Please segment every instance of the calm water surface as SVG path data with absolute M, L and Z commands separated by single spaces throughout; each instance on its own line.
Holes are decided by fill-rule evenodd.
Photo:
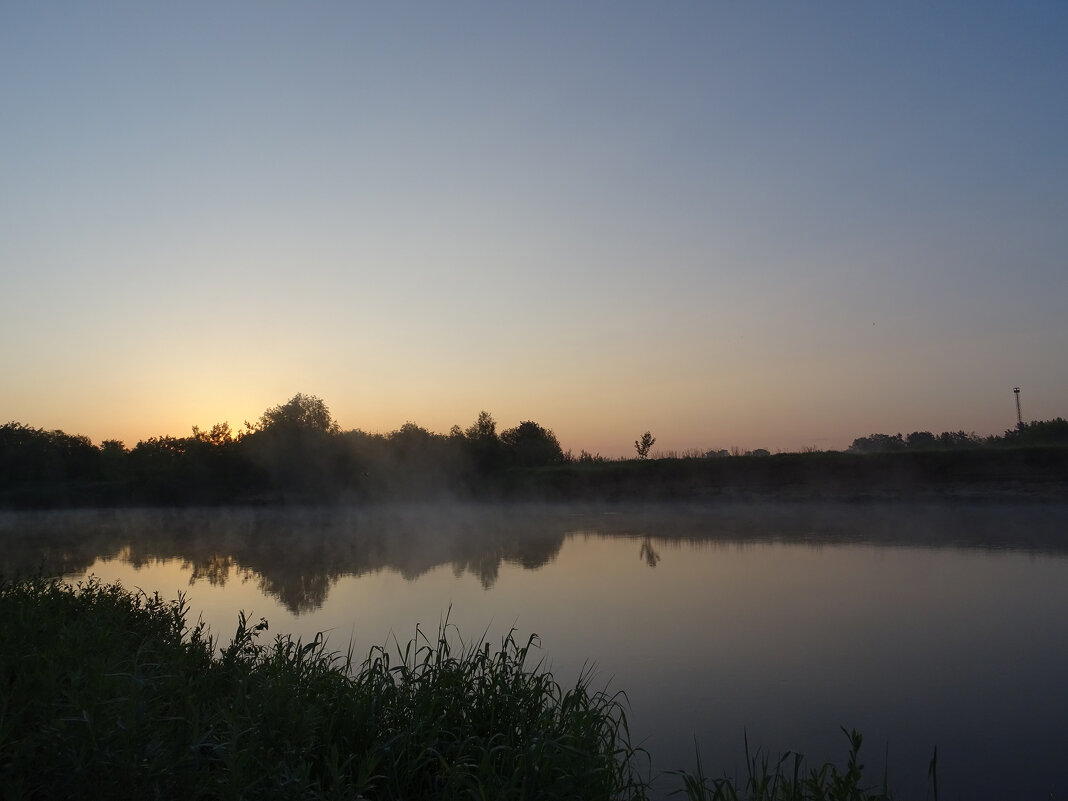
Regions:
M 44 568 L 78 580 L 90 574 L 172 597 L 186 592 L 193 610 L 224 638 L 232 634 L 238 610 L 269 619 L 270 633 L 328 634 L 332 646 L 363 654 L 373 645 L 414 637 L 416 625 L 433 635 L 446 613 L 465 637 L 539 634 L 544 658 L 562 683 L 571 683 L 591 665 L 600 684 L 627 691 L 632 735 L 652 754 L 652 772 L 695 767 L 695 738 L 707 773 L 739 775 L 743 767 L 743 737 L 775 754 L 792 747 L 815 759 L 843 759 L 847 747 L 840 725 L 865 733 L 864 760 L 875 782 L 886 764 L 899 797 L 930 798 L 926 767 L 937 744 L 940 798 L 1068 799 L 1068 508 L 1043 506 L 806 505 L 699 508 L 433 507 L 375 510 L 208 510 L 9 514 L 0 516 L 0 569 L 6 575 Z M 678 786 L 663 776 L 657 785 L 666 791 Z

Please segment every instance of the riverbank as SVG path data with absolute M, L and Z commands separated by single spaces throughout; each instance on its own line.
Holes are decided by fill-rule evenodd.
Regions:
M 649 793 L 647 755 L 630 745 L 623 694 L 595 689 L 587 673 L 565 688 L 529 653 L 537 638 L 519 643 L 509 634 L 497 649 L 483 641 L 463 645 L 445 625 L 434 638 L 423 636 L 401 648 L 373 647 L 365 660 L 326 651 L 322 637 L 303 643 L 281 636 L 266 644 L 268 622 L 251 623 L 242 614 L 233 640 L 223 649 L 201 625 L 189 626 L 185 600 L 170 601 L 91 580 L 77 587 L 43 579 L 0 583 L 0 640 L 11 645 L 0 652 L 0 675 L 5 676 L 1 764 L 6 796 L 29 798 L 84 796 L 86 790 L 107 798 L 433 798 L 646 799 Z M 887 797 L 883 783 L 865 780 L 857 754 L 862 738 L 848 731 L 850 751 L 844 769 L 827 763 L 810 769 L 800 759 L 778 762 L 746 753 L 748 777 L 741 783 L 686 773 L 672 774 L 680 790 L 690 799 L 734 798 L 743 784 L 753 799 L 844 799 L 871 801 Z
M 506 497 L 554 500 L 763 500 L 808 501 L 921 500 L 1068 501 L 1068 447 L 1046 446 L 1023 448 L 983 448 L 948 451 L 913 451 L 886 453 L 819 452 L 737 457 L 639 460 L 587 464 L 574 463 L 505 474 L 498 491 Z
M 355 506 L 443 501 L 589 503 L 643 502 L 798 501 L 927 501 L 1068 502 L 1068 446 L 1048 445 L 876 453 L 822 452 L 750 456 L 571 462 L 534 467 L 518 467 L 482 472 L 444 471 L 431 476 L 416 467 L 382 470 L 355 468 L 339 463 L 330 471 L 320 465 L 308 472 L 317 479 L 277 484 L 238 462 L 213 464 L 212 470 L 199 470 L 193 461 L 170 473 L 129 470 L 122 478 L 85 480 L 72 476 L 36 480 L 16 473 L 0 486 L 0 509 L 212 506 L 291 506 L 327 504 Z M 292 469 L 300 468 L 301 454 L 296 453 Z

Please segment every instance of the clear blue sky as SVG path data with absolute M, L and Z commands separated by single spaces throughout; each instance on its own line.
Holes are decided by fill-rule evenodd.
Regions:
M 439 432 L 489 409 L 503 427 L 531 418 L 555 430 L 565 447 L 623 455 L 642 431 L 652 429 L 659 449 L 843 447 L 860 434 L 954 429 L 999 432 L 1015 424 L 1012 386 L 1020 385 L 1025 419 L 1068 416 L 1068 3 L 1007 3 L 195 3 L 0 3 L 0 418 L 127 442 L 227 420 L 236 427 L 299 391 L 322 396 L 343 428 L 389 431 L 410 419 Z

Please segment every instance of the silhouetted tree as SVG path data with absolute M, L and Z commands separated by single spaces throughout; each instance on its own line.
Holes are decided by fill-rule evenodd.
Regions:
M 323 400 L 315 396 L 298 393 L 286 403 L 267 410 L 261 416 L 258 427 L 262 430 L 281 428 L 309 429 L 329 433 L 339 433 L 339 428 Z
M 646 431 L 642 435 L 640 439 L 634 442 L 637 453 L 639 459 L 644 459 L 648 458 L 650 450 L 656 439 L 652 436 L 650 431 Z
M 564 459 L 563 451 L 554 433 L 531 421 L 523 421 L 515 428 L 509 429 L 501 433 L 500 438 L 508 450 L 515 464 L 525 467 L 543 466 L 562 463 Z
M 238 443 L 240 452 L 268 477 L 274 490 L 298 498 L 332 498 L 342 490 L 349 472 L 340 430 L 323 401 L 318 397 L 299 393 L 286 403 L 265 411 L 256 425 L 243 434 Z
M 465 433 L 468 438 L 472 440 L 489 439 L 496 439 L 496 423 L 489 411 L 481 410 L 475 422 L 467 429 Z
M 508 458 L 507 448 L 496 433 L 496 423 L 492 415 L 488 411 L 482 410 L 473 424 L 466 429 L 464 433 L 467 443 L 467 450 L 471 463 L 478 474 L 487 475 L 504 467 Z
M 215 424 L 210 431 L 206 432 L 199 429 L 199 427 L 194 425 L 192 429 L 193 438 L 203 443 L 219 447 L 231 444 L 233 440 L 232 432 L 228 422 L 224 422 Z

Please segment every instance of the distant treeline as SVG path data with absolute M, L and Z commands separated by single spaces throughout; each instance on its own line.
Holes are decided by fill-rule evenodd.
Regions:
M 1068 444 L 1068 421 L 1059 417 L 1053 420 L 1019 424 L 1016 428 L 1008 430 L 1002 436 L 994 435 L 984 437 L 972 432 L 944 432 L 938 435 L 928 431 L 917 431 L 904 436 L 900 433 L 894 435 L 875 434 L 855 439 L 848 450 L 855 453 L 867 453 L 905 451 L 968 449 L 987 447 L 1011 447 Z
M 485 411 L 466 429 L 454 425 L 448 434 L 433 433 L 411 422 L 386 435 L 340 429 L 322 399 L 300 393 L 236 433 L 224 422 L 206 431 L 194 426 L 188 437 L 159 436 L 140 441 L 131 449 L 112 439 L 95 446 L 88 437 L 38 429 L 13 422 L 0 427 L 0 507 L 360 502 L 443 498 L 571 498 L 698 497 L 741 491 L 773 492 L 794 486 L 817 486 L 825 479 L 844 494 L 867 491 L 892 470 L 896 482 L 905 473 L 964 482 L 1011 479 L 1034 483 L 1059 481 L 1068 459 L 1068 421 L 1061 419 L 1020 425 L 1001 436 L 985 437 L 962 432 L 873 435 L 856 439 L 846 453 L 769 454 L 763 450 L 747 452 L 744 458 L 710 458 L 609 460 L 583 451 L 577 458 L 563 450 L 554 432 L 530 420 L 498 433 L 495 419 Z M 1004 453 L 1052 447 L 1058 454 L 1029 459 L 1020 467 Z M 726 451 L 706 451 L 687 456 L 723 457 Z M 899 453 L 906 461 L 885 459 Z
M 246 503 L 290 501 L 357 501 L 384 498 L 433 497 L 445 494 L 471 495 L 498 475 L 511 470 L 559 464 L 568 459 L 553 432 L 530 420 L 499 433 L 493 417 L 484 411 L 466 431 L 455 425 L 448 434 L 437 434 L 410 422 L 386 435 L 357 430 L 341 431 L 322 399 L 300 393 L 285 404 L 266 410 L 257 422 L 236 433 L 224 422 L 204 431 L 194 425 L 190 437 L 159 436 L 140 441 L 130 450 L 117 440 L 106 440 L 97 448 L 88 437 L 38 429 L 13 422 L 0 427 L 0 506 L 41 506 L 94 504 L 135 504 Z

